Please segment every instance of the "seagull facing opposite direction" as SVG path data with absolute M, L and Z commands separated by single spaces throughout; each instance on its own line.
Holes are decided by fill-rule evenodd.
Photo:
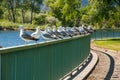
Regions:
M 20 25 L 20 38 L 26 42 L 33 41 L 37 41 L 40 40 L 33 37 L 25 32 L 24 33 L 24 29 L 22 25 Z

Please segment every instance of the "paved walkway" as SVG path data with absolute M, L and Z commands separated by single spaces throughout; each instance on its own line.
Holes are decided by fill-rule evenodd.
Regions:
M 99 56 L 99 60 L 98 63 L 93 71 L 87 79 L 88 80 L 104 80 L 107 75 L 107 74 L 109 71 L 110 66 L 109 68 L 110 65 L 110 61 L 109 57 L 105 54 L 102 54 L 104 53 L 97 51 L 93 51 Z
M 120 51 L 116 51 L 107 49 L 93 45 L 92 46 L 92 50 L 93 48 L 99 57 L 99 61 L 97 65 L 93 71 L 89 76 L 87 79 L 88 80 L 120 80 Z
M 97 46 L 93 44 L 92 43 L 91 48 L 93 58 L 90 59 L 92 59 L 85 69 L 81 72 L 73 77 L 72 77 L 68 79 L 64 79 L 67 80 L 120 80 L 120 51 L 116 51 L 107 49 Z
M 82 80 L 89 74 L 96 64 L 98 60 L 98 56 L 95 54 L 97 53 L 91 52 L 92 56 L 92 60 L 91 61 L 83 71 L 72 80 Z

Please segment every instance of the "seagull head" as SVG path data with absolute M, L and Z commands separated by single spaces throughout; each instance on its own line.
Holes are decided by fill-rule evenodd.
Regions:
M 57 31 L 56 26 L 51 26 L 53 27 L 53 31 L 56 31 L 56 29 Z
M 62 27 L 62 30 L 65 31 L 65 27 Z
M 39 27 L 40 26 L 36 27 L 36 31 L 31 34 L 31 36 L 37 39 L 39 39 L 42 33 Z
M 39 25 L 36 29 L 36 31 L 39 31 L 40 30 Z
M 84 24 L 82 24 L 82 27 L 84 27 Z
M 60 25 L 58 28 L 58 31 L 62 31 L 62 27 Z
M 23 25 L 21 25 L 19 26 L 20 30 L 23 30 L 23 28 L 24 30 Z
M 51 32 L 51 30 L 52 32 L 51 27 L 48 26 L 46 30 L 47 32 Z
M 47 29 L 51 30 L 51 28 L 52 27 L 48 26 Z
M 90 31 L 91 27 L 90 24 L 87 29 L 89 29 Z
M 70 30 L 70 27 L 66 27 L 66 30 Z

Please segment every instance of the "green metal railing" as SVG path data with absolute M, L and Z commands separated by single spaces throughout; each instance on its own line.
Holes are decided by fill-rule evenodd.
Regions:
M 58 80 L 65 75 L 71 71 L 80 64 L 87 58 L 90 52 L 90 35 L 87 35 L 83 36 L 79 36 L 68 39 L 51 41 L 49 42 L 33 44 L 22 46 L 13 47 L 13 48 L 0 49 L 1 57 L 1 65 L 2 69 L 1 76 L 1 80 Z
M 96 39 L 94 40 L 98 39 L 109 38 L 115 38 L 120 37 L 120 29 L 97 29 L 99 30 L 95 30 L 97 31 L 92 34 L 92 39 Z

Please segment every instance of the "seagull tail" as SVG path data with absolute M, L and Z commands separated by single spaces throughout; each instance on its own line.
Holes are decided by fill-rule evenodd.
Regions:
M 57 36 L 61 39 L 63 39 L 63 37 L 59 35 Z
M 73 35 L 68 35 L 71 37 L 73 37 Z
M 40 40 L 39 39 L 32 37 L 32 40 L 36 41 Z
M 3 47 L 1 46 L 0 46 L 1 49 Z

